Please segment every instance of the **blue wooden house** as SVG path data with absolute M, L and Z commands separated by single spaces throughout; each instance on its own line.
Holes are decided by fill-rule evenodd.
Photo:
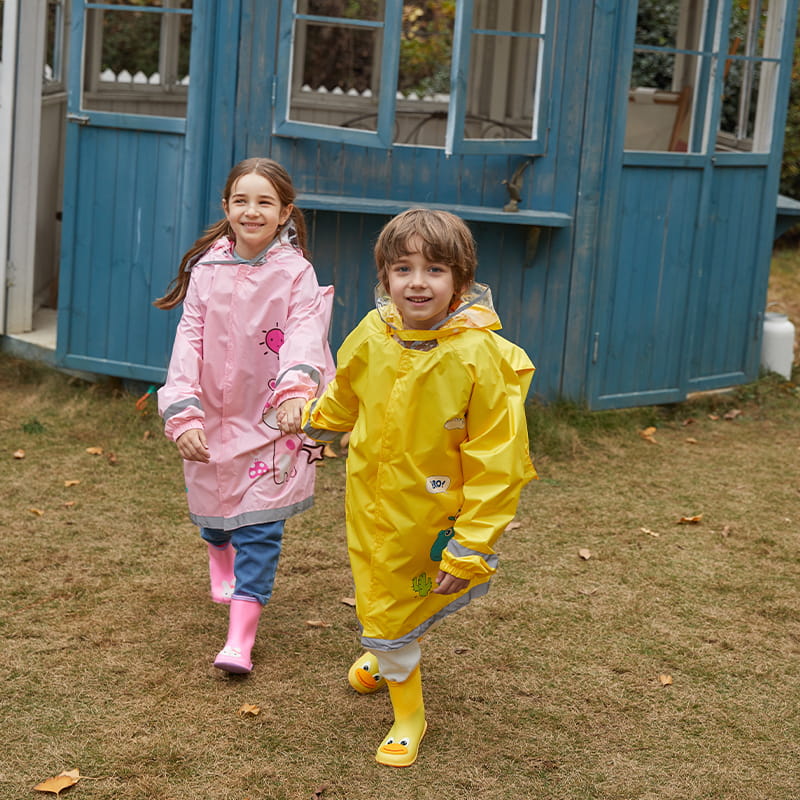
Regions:
M 479 279 L 491 284 L 506 336 L 524 346 L 538 366 L 533 392 L 545 401 L 565 397 L 595 409 L 678 401 L 690 393 L 743 383 L 756 377 L 773 236 L 800 215 L 800 205 L 777 195 L 799 0 L 465 0 L 437 4 L 391 0 L 5 0 L 2 96 L 0 103 L 0 184 L 10 208 L 0 207 L 0 247 L 6 248 L 4 338 L 25 336 L 42 308 L 58 317 L 53 359 L 61 367 L 156 383 L 163 380 L 177 316 L 152 307 L 172 277 L 180 256 L 205 225 L 221 217 L 219 192 L 232 163 L 251 155 L 268 155 L 283 163 L 293 177 L 310 229 L 313 258 L 321 282 L 336 285 L 332 345 L 336 346 L 372 304 L 375 277 L 370 250 L 387 218 L 412 205 L 446 208 L 467 219 L 479 243 Z M 158 69 L 150 74 L 105 67 L 110 40 L 122 30 L 135 41 L 143 24 L 158 25 Z M 426 45 L 447 43 L 442 60 L 421 69 L 411 56 L 433 20 L 450 27 Z

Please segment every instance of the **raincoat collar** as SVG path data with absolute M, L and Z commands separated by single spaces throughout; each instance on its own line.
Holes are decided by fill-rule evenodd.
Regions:
M 494 308 L 490 289 L 488 285 L 475 282 L 471 284 L 458 300 L 455 309 L 431 330 L 406 329 L 400 313 L 388 294 L 380 284 L 376 287 L 375 294 L 376 309 L 382 320 L 391 331 L 392 335 L 405 343 L 435 340 L 458 333 L 466 329 L 475 329 L 498 330 L 502 327 L 498 316 Z
M 188 272 L 198 263 L 215 266 L 219 265 L 240 264 L 255 266 L 263 264 L 270 250 L 279 245 L 287 245 L 298 248 L 297 234 L 294 224 L 291 220 L 283 227 L 280 232 L 267 246 L 264 250 L 252 259 L 244 259 L 235 252 L 235 243 L 231 238 L 224 236 L 214 242 L 209 249 L 199 255 L 185 266 Z

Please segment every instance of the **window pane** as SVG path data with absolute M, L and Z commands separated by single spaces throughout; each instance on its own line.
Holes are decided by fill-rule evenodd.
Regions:
M 45 86 L 56 84 L 60 85 L 63 80 L 63 62 L 62 58 L 64 37 L 63 14 L 63 0 L 48 0 L 44 71 L 43 73 Z M 58 85 L 50 88 L 60 88 Z
M 524 2 L 517 0 L 475 0 L 471 41 L 470 66 L 467 90 L 464 139 L 523 139 L 536 138 L 537 133 L 534 129 L 534 110 L 539 101 L 537 94 L 543 31 L 543 3 L 539 0 Z
M 720 131 L 717 142 L 717 150 L 735 149 L 751 151 L 755 122 L 759 80 L 762 65 L 758 62 L 737 61 L 729 62 L 724 81 L 720 122 Z
M 450 96 L 450 77 L 455 9 L 455 2 L 434 2 L 430 0 L 417 0 L 404 4 L 398 75 L 398 99 L 396 111 L 395 143 L 442 147 L 444 145 Z
M 778 66 L 775 60 L 778 56 L 779 37 L 770 34 L 769 22 L 775 27 L 776 15 L 782 15 L 783 3 L 765 0 L 740 0 L 732 5 L 727 54 L 723 71 L 724 78 L 719 130 L 716 145 L 716 150 L 763 151 L 769 150 L 771 135 L 771 121 L 774 109 L 774 94 Z
M 377 114 L 380 79 L 380 49 L 382 28 L 368 28 L 351 26 L 344 24 L 321 24 L 300 19 L 295 26 L 295 60 L 292 82 L 293 88 L 289 119 L 373 131 L 377 130 Z
M 626 124 L 625 149 L 633 150 L 687 152 L 701 146 L 699 142 L 693 147 L 692 130 L 696 107 L 696 88 L 702 76 L 702 70 L 710 64 L 711 53 L 702 53 L 701 37 L 706 3 L 664 2 L 660 0 L 639 0 L 636 35 L 632 64 Z
M 86 13 L 86 43 L 84 57 L 84 85 L 83 108 L 111 112 L 180 117 L 185 116 L 191 36 L 191 14 L 170 12 L 166 9 L 191 11 L 193 0 L 142 0 L 122 2 L 112 0 L 109 4 L 121 6 L 119 10 L 88 9 Z M 136 8 L 143 5 L 162 8 L 166 11 L 143 11 Z

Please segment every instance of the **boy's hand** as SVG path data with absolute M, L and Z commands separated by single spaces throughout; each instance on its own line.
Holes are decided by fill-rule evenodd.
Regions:
M 210 459 L 210 454 L 207 443 L 205 432 L 201 429 L 190 429 L 184 433 L 175 441 L 179 452 L 184 460 L 209 463 Z
M 435 594 L 440 594 L 444 595 L 457 593 L 462 591 L 469 585 L 470 581 L 466 579 L 457 578 L 450 574 L 440 570 L 437 575 L 436 581 L 437 587 L 434 591 Z
M 276 420 L 281 431 L 285 434 L 295 434 L 300 433 L 303 410 L 307 401 L 301 398 L 294 398 L 284 401 L 278 408 L 276 414 Z

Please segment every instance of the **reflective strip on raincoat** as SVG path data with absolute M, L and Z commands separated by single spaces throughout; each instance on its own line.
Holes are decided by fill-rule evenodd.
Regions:
M 347 461 L 346 517 L 349 555 L 356 588 L 356 609 L 362 628 L 362 645 L 379 651 L 400 648 L 422 635 L 432 624 L 485 592 L 499 560 L 493 546 L 515 514 L 522 486 L 536 475 L 530 460 L 524 404 L 534 368 L 524 351 L 492 331 L 500 327 L 487 287 L 475 284 L 461 306 L 437 331 L 404 331 L 398 311 L 385 297 L 348 337 L 338 353 L 336 377 L 322 396 L 305 407 L 304 432 L 321 442 L 331 437 L 329 431 L 352 431 Z M 471 584 L 460 594 L 440 595 L 432 593 L 439 568 Z
M 159 411 L 165 422 L 165 434 L 174 441 L 188 429 L 204 429 L 211 455 L 211 463 L 183 461 L 190 516 L 198 526 L 230 530 L 246 525 L 284 519 L 313 505 L 315 462 L 321 458 L 321 447 L 301 436 L 281 434 L 275 421 L 274 409 L 289 398 L 309 399 L 319 394 L 333 375 L 333 362 L 327 340 L 334 288 L 319 286 L 312 265 L 288 241 L 278 240 L 259 258 L 247 262 L 235 256 L 231 241 L 222 237 L 194 265 L 174 343 L 166 384 L 158 391 Z

